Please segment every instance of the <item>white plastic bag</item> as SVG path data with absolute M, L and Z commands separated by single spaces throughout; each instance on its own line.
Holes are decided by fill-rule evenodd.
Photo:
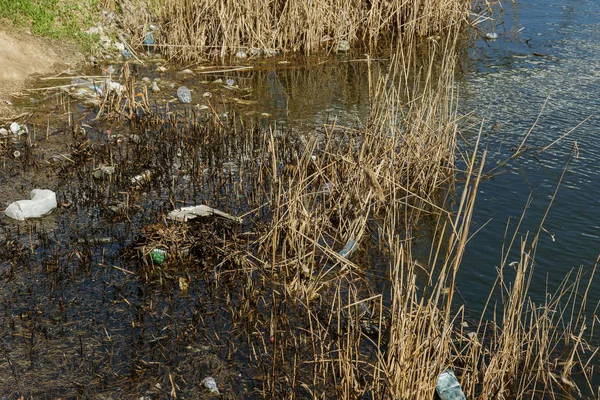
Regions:
M 41 189 L 33 189 L 30 194 L 31 200 L 21 200 L 13 202 L 4 210 L 4 214 L 11 218 L 19 220 L 23 220 L 27 218 L 37 218 L 49 213 L 57 207 L 56 195 L 53 191 Z

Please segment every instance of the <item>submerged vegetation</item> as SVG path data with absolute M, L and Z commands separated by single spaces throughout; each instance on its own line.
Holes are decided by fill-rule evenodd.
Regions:
M 344 39 L 375 47 L 386 41 L 394 54 L 383 69 L 367 57 L 371 114 L 368 122 L 356 128 L 340 127 L 334 122 L 310 133 L 279 129 L 218 111 L 214 103 L 205 112 L 194 106 L 159 107 L 136 81 L 130 61 L 121 69 L 124 91 L 105 91 L 100 108 L 78 121 L 68 114 L 68 126 L 59 132 L 71 140 L 69 156 L 51 167 L 60 174 L 59 193 L 61 208 L 53 231 L 33 223 L 5 227 L 1 250 L 10 257 L 2 262 L 0 384 L 2 395 L 40 397 L 197 398 L 204 390 L 202 380 L 214 376 L 223 398 L 314 398 L 433 399 L 438 375 L 450 367 L 458 377 L 467 398 L 502 399 L 591 395 L 595 350 L 587 341 L 590 324 L 583 316 L 588 285 L 580 272 L 539 305 L 528 297 L 539 231 L 530 238 L 507 234 L 506 255 L 517 245 L 521 259 L 511 264 L 506 256 L 498 269 L 498 303 L 489 302 L 496 318 L 472 317 L 454 287 L 464 251 L 470 237 L 470 224 L 486 154 L 476 147 L 464 155 L 457 152 L 458 133 L 454 86 L 458 39 L 466 21 L 466 2 L 324 1 L 311 8 L 300 2 L 215 2 L 207 8 L 204 2 L 155 0 L 133 13 L 128 7 L 139 3 L 105 1 L 105 6 L 119 9 L 141 41 L 149 23 L 159 24 L 158 47 L 166 55 L 185 62 L 211 56 L 213 48 L 222 57 L 243 48 L 294 50 L 309 54 Z M 241 223 L 210 216 L 182 224 L 165 218 L 171 209 L 202 202 L 242 219 Z M 33 129 L 21 167 L 39 168 Z M 148 256 L 157 247 L 165 252 L 165 263 Z M 99 179 L 94 173 L 106 165 L 115 171 Z M 124 136 L 111 136 L 105 125 Z

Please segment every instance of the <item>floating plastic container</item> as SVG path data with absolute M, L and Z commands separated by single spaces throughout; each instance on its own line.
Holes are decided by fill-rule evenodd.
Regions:
M 177 96 L 180 102 L 183 103 L 191 103 L 191 93 L 189 89 L 185 86 L 182 86 L 178 88 L 177 92 Z
M 456 377 L 452 371 L 448 369 L 438 376 L 436 387 L 436 391 L 439 396 L 441 400 L 466 400 L 465 396 Z

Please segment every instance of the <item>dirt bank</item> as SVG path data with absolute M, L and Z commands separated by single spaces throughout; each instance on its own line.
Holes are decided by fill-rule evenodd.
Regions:
M 21 93 L 26 86 L 28 80 L 37 75 L 51 74 L 69 68 L 82 60 L 81 54 L 77 52 L 75 47 L 64 42 L 34 36 L 26 32 L 10 31 L 0 31 L 0 73 L 0 119 L 10 118 L 16 112 L 12 106 L 13 99 Z

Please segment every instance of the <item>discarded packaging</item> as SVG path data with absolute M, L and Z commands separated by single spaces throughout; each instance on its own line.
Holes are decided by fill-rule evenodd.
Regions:
M 115 171 L 115 166 L 100 166 L 100 167 L 94 170 L 93 173 L 93 177 L 97 179 L 99 179 L 105 176 L 107 176 L 112 175 Z
M 158 248 L 154 248 L 154 249 L 150 251 L 149 256 L 153 263 L 157 265 L 160 265 L 164 263 L 167 256 L 167 251 L 163 249 Z
M 177 96 L 180 102 L 185 103 L 191 103 L 191 93 L 189 89 L 185 86 L 182 86 L 178 88 L 177 92 Z
M 146 170 L 140 174 L 135 176 L 131 179 L 131 183 L 140 186 L 148 182 L 152 176 L 152 172 L 148 170 Z
M 485 34 L 484 37 L 487 40 L 494 40 L 498 39 L 498 34 L 494 32 L 489 32 Z
M 350 47 L 350 43 L 346 40 L 340 40 L 338 44 L 337 52 L 345 52 L 349 51 Z
M 19 135 L 26 132 L 26 127 L 24 126 L 19 125 L 17 122 L 13 122 L 10 126 L 10 131 L 15 135 Z
M 193 206 L 185 207 L 171 211 L 168 215 L 168 219 L 175 220 L 185 222 L 198 217 L 203 217 L 218 216 L 235 222 L 239 224 L 243 224 L 243 219 L 239 217 L 236 217 L 224 212 L 205 205 L 199 205 Z
M 201 382 L 204 386 L 210 393 L 219 394 L 220 394 L 218 389 L 217 386 L 215 379 L 211 377 L 206 377 Z
M 436 387 L 436 391 L 439 396 L 441 400 L 467 400 L 454 373 L 450 370 L 447 370 L 438 376 Z
M 159 92 L 160 90 L 159 86 L 158 86 L 157 82 L 153 82 L 151 89 L 154 92 Z
M 243 59 L 247 58 L 247 53 L 245 51 L 241 50 L 239 50 L 235 55 L 236 58 Z
M 4 214 L 11 218 L 19 220 L 24 220 L 27 218 L 38 218 L 49 213 L 57 207 L 56 195 L 53 191 L 41 189 L 33 189 L 30 194 L 31 200 L 22 200 L 13 202 L 4 210 Z
M 145 36 L 143 41 L 144 45 L 149 46 L 153 46 L 155 43 L 154 33 L 152 32 L 148 32 Z

